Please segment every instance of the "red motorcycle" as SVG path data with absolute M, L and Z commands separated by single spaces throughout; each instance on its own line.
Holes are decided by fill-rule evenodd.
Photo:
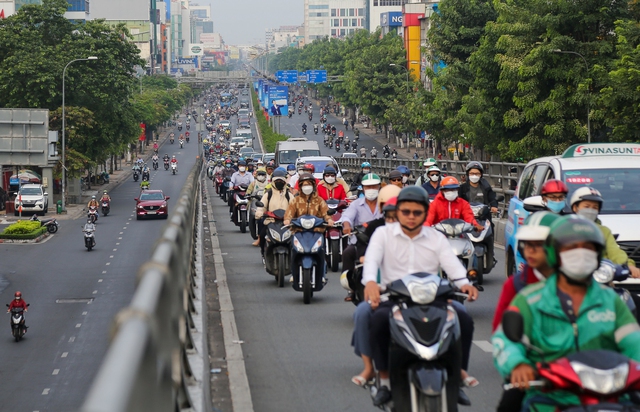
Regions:
M 241 233 L 246 233 L 248 222 L 248 203 L 249 199 L 246 192 L 249 186 L 241 185 L 234 187 L 234 197 L 232 200 L 234 203 L 232 218 L 233 223 L 240 228 Z
M 216 194 L 220 194 L 220 188 L 222 187 L 223 179 L 222 175 L 219 173 L 215 175 L 214 180 L 214 184 L 216 192 Z
M 538 362 L 537 369 L 540 379 L 535 381 L 529 381 L 530 387 L 540 388 L 543 392 L 561 390 L 571 392 L 580 398 L 580 405 L 558 405 L 556 410 L 567 412 L 594 412 L 605 411 L 636 412 L 640 411 L 640 395 L 636 392 L 640 390 L 640 363 L 630 359 L 620 353 L 608 350 L 586 350 L 576 352 L 550 362 Z M 508 311 L 503 315 L 502 328 L 508 339 L 514 342 L 522 342 L 524 328 L 521 314 L 514 311 Z M 624 395 L 629 395 L 629 400 L 633 405 L 620 405 L 620 398 Z M 526 347 L 535 352 L 541 352 L 541 350 L 523 342 Z M 528 404 L 523 405 L 523 409 L 528 410 L 535 402 L 535 398 Z M 504 386 L 506 390 L 514 388 L 511 384 Z
M 342 225 L 338 221 L 340 220 L 342 213 L 348 206 L 347 201 L 329 198 L 326 202 L 330 210 L 334 210 L 336 212 L 331 217 L 334 222 L 336 222 L 334 226 L 328 227 L 325 233 L 325 249 L 327 264 L 333 272 L 337 272 L 338 270 L 346 240 L 343 240 L 342 233 Z

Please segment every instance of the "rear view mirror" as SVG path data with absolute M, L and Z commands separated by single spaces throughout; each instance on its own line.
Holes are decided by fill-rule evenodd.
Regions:
M 264 203 L 263 203 L 260 201 L 259 201 L 254 204 L 258 207 L 264 207 Z
M 165 199 L 165 200 L 169 200 L 170 198 L 170 196 L 166 196 Z
M 336 210 L 334 209 L 329 209 L 327 212 L 328 215 L 331 216 L 335 214 L 336 212 Z
M 505 196 L 503 195 L 501 195 L 497 197 L 496 200 L 497 202 L 501 202 L 505 200 Z
M 524 333 L 524 324 L 522 316 L 520 313 L 512 310 L 508 310 L 504 312 L 502 319 L 502 328 L 506 336 L 510 341 L 518 343 L 522 340 Z
M 523 204 L 524 209 L 529 212 L 534 213 L 532 212 L 543 211 L 547 209 L 542 199 L 542 196 L 532 196 L 524 199 Z

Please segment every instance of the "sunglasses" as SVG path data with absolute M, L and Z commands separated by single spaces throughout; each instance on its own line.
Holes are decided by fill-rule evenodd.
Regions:
M 415 216 L 413 217 L 418 217 L 422 216 L 425 212 L 424 210 L 414 210 L 402 209 L 398 209 L 398 210 L 403 216 L 407 217 L 411 215 Z
M 389 180 L 392 182 L 401 182 L 402 180 L 402 178 L 393 178 Z

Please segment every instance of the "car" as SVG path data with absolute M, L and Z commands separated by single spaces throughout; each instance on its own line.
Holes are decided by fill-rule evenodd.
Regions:
M 229 129 L 231 128 L 231 124 L 229 120 L 222 120 L 218 123 L 225 129 Z
M 232 150 L 238 151 L 243 147 L 245 146 L 245 141 L 244 137 L 237 137 L 237 136 L 231 138 L 229 145 Z
M 46 192 L 41 184 L 29 183 L 21 185 L 15 199 L 15 216 L 19 216 L 20 212 L 18 207 L 22 206 L 22 213 L 29 212 L 34 212 L 32 213 L 43 215 L 48 212 L 48 193 Z
M 248 116 L 238 116 L 238 127 L 241 128 L 250 128 L 250 121 Z
M 247 117 L 250 116 L 248 108 L 240 108 L 237 113 L 238 117 L 239 118 L 243 116 Z
M 339 166 L 336 160 L 331 156 L 306 156 L 304 157 L 300 157 L 295 163 L 304 162 L 305 164 L 310 163 L 314 165 L 315 170 L 314 177 L 318 179 L 322 179 L 325 166 L 329 163 L 333 163 L 333 167 L 337 170 L 337 177 L 342 177 L 342 171 Z
M 262 160 L 265 164 L 269 161 L 271 160 L 275 161 L 275 153 L 265 153 L 262 159 Z
M 358 158 L 358 155 L 355 153 L 345 152 L 340 156 L 343 158 Z
M 253 158 L 253 148 L 251 147 L 242 147 L 239 153 L 241 157 L 249 158 Z
M 136 202 L 136 219 L 139 220 L 146 217 L 156 217 L 166 219 L 168 218 L 168 205 L 167 201 L 171 198 L 169 196 L 165 196 L 162 190 L 142 190 L 139 197 L 134 199 Z
M 253 153 L 252 155 L 252 159 L 254 160 L 254 162 L 260 161 L 258 160 L 262 161 L 264 154 L 262 153 Z
M 592 143 L 590 144 L 577 144 L 570 147 L 560 156 L 544 157 L 532 160 L 525 166 L 509 205 L 508 218 L 505 228 L 506 273 L 510 275 L 524 266 L 524 261 L 517 250 L 517 242 L 515 237 L 519 228 L 529 214 L 524 208 L 524 200 L 529 198 L 531 203 L 539 202 L 540 189 L 546 181 L 552 179 L 559 179 L 565 182 L 569 189 L 565 213 L 571 213 L 568 203 L 573 192 L 580 187 L 589 186 L 601 192 L 604 202 L 598 217 L 617 237 L 617 243 L 640 267 L 640 235 L 636 229 L 640 223 L 640 143 Z M 625 286 L 635 290 L 640 289 L 640 279 L 631 279 L 623 282 Z

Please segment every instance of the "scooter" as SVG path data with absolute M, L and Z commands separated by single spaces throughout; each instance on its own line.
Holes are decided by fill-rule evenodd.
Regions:
M 380 407 L 384 410 L 397 412 L 412 411 L 448 411 L 448 405 L 457 405 L 460 382 L 460 362 L 450 362 L 461 357 L 461 351 L 458 344 L 461 334 L 458 318 L 449 301 L 459 295 L 448 281 L 435 274 L 415 273 L 390 283 L 387 287 L 387 296 L 393 304 L 389 319 L 391 341 L 389 352 L 390 377 L 392 396 L 392 401 Z M 370 387 L 372 399 L 377 394 L 378 386 Z
M 581 350 L 550 362 L 544 361 L 537 363 L 536 368 L 540 379 L 529 382 L 529 387 L 552 391 L 557 390 L 569 391 L 580 399 L 580 404 L 563 410 L 570 412 L 624 411 L 635 412 L 640 411 L 640 400 L 636 394 L 640 389 L 640 363 L 633 360 L 618 352 L 601 350 Z M 524 341 L 524 322 L 521 314 L 515 311 L 505 311 L 502 320 L 502 328 L 507 338 L 514 342 L 523 344 L 527 349 L 537 352 L 543 351 Z M 619 401 L 626 394 L 633 405 L 621 405 Z M 515 387 L 508 383 L 503 389 L 508 390 Z M 534 406 L 525 404 L 527 408 Z
M 241 233 L 246 233 L 248 217 L 247 211 L 248 205 L 249 200 L 246 193 L 248 187 L 244 185 L 234 187 L 233 191 L 234 195 L 234 205 L 232 217 L 233 217 L 233 223 L 240 228 Z
M 276 220 L 267 226 L 265 250 L 265 266 L 267 273 L 275 276 L 278 287 L 283 287 L 285 277 L 291 273 L 291 231 L 281 223 L 284 218 L 285 210 L 282 209 L 271 212 L 269 211 L 265 212 L 265 217 L 269 217 Z M 264 207 L 263 203 L 259 202 L 259 207 Z
M 493 267 L 495 262 L 488 262 L 488 242 L 494 243 L 493 234 L 490 219 L 489 221 L 490 211 L 489 206 L 476 202 L 471 202 L 470 205 L 477 222 L 485 228 L 481 231 L 473 231 L 467 234 L 468 238 L 473 242 L 474 250 L 473 266 L 476 271 L 478 284 L 483 284 L 483 278 L 484 274 L 488 274 Z
M 390 152 L 388 151 L 384 151 L 383 154 L 384 158 L 389 158 L 390 154 Z
M 172 174 L 175 175 L 177 172 L 177 163 L 173 162 L 175 163 L 171 163 Z
M 257 221 L 255 218 L 257 208 L 257 204 L 263 196 L 264 192 L 265 191 L 261 190 L 257 192 L 257 194 L 252 196 L 249 211 L 249 227 L 251 236 L 254 240 L 258 239 L 259 234 L 258 229 Z
M 179 140 L 180 148 L 182 149 L 184 144 L 184 140 L 182 139 Z
M 294 290 L 303 292 L 303 302 L 309 305 L 314 292 L 318 292 L 322 290 L 326 281 L 325 275 L 326 271 L 325 254 L 323 249 L 324 241 L 324 237 L 322 233 L 314 232 L 315 228 L 327 226 L 324 220 L 312 215 L 304 215 L 296 219 L 292 220 L 290 226 L 299 230 L 294 234 L 292 242 L 292 283 Z
M 329 199 L 326 202 L 329 209 L 335 211 L 332 218 L 336 223 L 325 231 L 325 250 L 327 263 L 332 272 L 338 272 L 340 263 L 342 258 L 342 254 L 344 247 L 342 233 L 342 225 L 339 221 L 344 210 L 348 205 L 345 200 Z
M 619 282 L 623 282 L 629 278 L 630 272 L 627 265 L 617 265 L 607 259 L 602 259 L 599 267 L 593 274 L 594 280 L 599 283 L 611 286 L 612 288 L 627 306 L 637 320 L 638 311 L 630 293 L 627 289 L 614 285 Z
M 317 135 L 318 133 L 318 127 L 314 127 L 314 134 Z
M 167 170 L 169 169 L 169 162 L 170 161 L 166 160 L 164 162 L 164 169 Z
M 91 229 L 89 228 L 85 225 L 83 228 L 84 238 L 84 244 L 88 251 L 91 251 L 93 247 L 95 247 L 96 244 L 95 239 L 95 229 Z
M 392 159 L 395 160 L 397 159 L 397 152 L 393 152 L 392 155 Z
M 460 219 L 446 219 L 434 225 L 434 229 L 444 234 L 447 238 L 452 249 L 462 264 L 467 270 L 468 276 L 473 283 L 477 284 L 477 271 L 474 266 L 474 256 L 475 248 L 473 243 L 467 235 L 475 230 L 475 226 Z M 441 276 L 447 279 L 447 274 L 441 269 Z M 482 286 L 477 285 L 478 290 L 483 291 Z
M 216 173 L 214 180 L 214 184 L 216 192 L 216 194 L 220 195 L 221 193 L 223 181 L 222 175 L 219 172 L 217 175 Z
M 306 135 L 307 131 L 307 128 L 302 128 L 303 135 Z
M 134 182 L 137 182 L 139 179 L 139 174 L 137 170 L 134 170 L 133 173 L 133 178 Z
M 190 140 L 190 136 L 188 135 L 185 136 L 186 143 L 189 143 Z
M 101 208 L 103 215 L 103 216 L 107 216 L 110 211 L 110 202 L 106 200 L 101 200 Z
M 223 183 L 221 189 L 220 196 L 226 204 L 227 202 L 228 204 L 229 196 L 230 192 L 232 191 L 233 185 L 232 185 L 230 177 L 224 177 Z
M 347 270 L 343 271 L 340 278 L 341 284 L 346 290 L 352 292 L 351 302 L 356 306 L 364 300 L 364 285 L 362 284 L 363 270 L 363 264 L 360 263 L 355 265 L 355 271 Z M 351 234 L 357 237 L 359 243 L 365 245 L 365 250 L 368 245 L 370 237 L 365 234 L 366 227 L 363 225 L 358 225 L 352 229 Z M 342 235 L 343 238 L 348 238 L 350 235 Z
M 16 341 L 14 342 L 19 342 L 25 334 L 28 328 L 25 326 L 24 309 L 22 308 L 12 308 L 10 313 L 11 315 L 11 321 L 12 335 Z M 11 305 L 7 304 L 5 305 L 8 307 Z M 31 306 L 28 303 L 27 306 Z
M 48 232 L 52 234 L 57 232 L 59 224 L 55 218 L 45 219 L 40 220 L 37 216 L 37 215 L 34 214 L 30 220 L 40 222 L 41 226 L 45 226 L 46 227 Z
M 338 141 L 335 146 L 335 148 L 336 152 L 340 152 L 340 144 Z
M 174 137 L 171 137 L 170 140 L 170 144 L 174 144 Z
M 152 166 L 154 170 L 158 170 L 159 165 L 158 160 L 153 160 L 152 162 Z
M 89 209 L 87 216 L 88 219 L 91 220 L 91 223 L 96 223 L 98 219 L 99 213 L 98 215 L 97 207 L 95 206 L 90 206 Z

